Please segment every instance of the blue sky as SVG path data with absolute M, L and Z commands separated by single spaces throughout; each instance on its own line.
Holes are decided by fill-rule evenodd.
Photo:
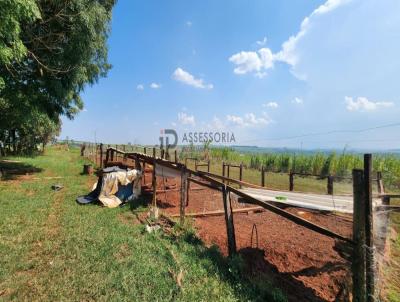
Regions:
M 400 126 L 360 132 L 355 131 L 400 122 L 400 59 L 400 1 L 353 0 L 215 1 L 139 1 L 119 0 L 113 12 L 112 30 L 109 40 L 109 60 L 113 67 L 106 78 L 100 80 L 98 84 L 86 88 L 82 95 L 86 108 L 72 121 L 63 119 L 62 138 L 68 137 L 78 140 L 95 140 L 110 143 L 124 143 L 157 144 L 161 128 L 176 128 L 181 138 L 184 132 L 194 131 L 233 132 L 238 145 L 254 145 L 270 147 L 337 148 L 399 148 Z

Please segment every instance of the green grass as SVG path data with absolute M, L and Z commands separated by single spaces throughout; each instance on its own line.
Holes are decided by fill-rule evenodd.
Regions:
M 79 195 L 87 193 L 96 177 L 79 175 L 84 161 L 79 156 L 79 150 L 73 149 L 69 152 L 50 147 L 45 156 L 12 158 L 22 163 L 6 163 L 16 169 L 22 166 L 39 169 L 31 176 L 24 176 L 20 179 L 0 181 L 0 300 L 29 301 L 79 300 L 86 301 L 285 301 L 284 295 L 268 283 L 252 282 L 238 272 L 238 261 L 227 262 L 215 247 L 207 248 L 194 235 L 190 228 L 185 231 L 175 228 L 170 236 L 162 232 L 150 234 L 144 231 L 144 226 L 137 223 L 135 216 L 129 207 L 110 209 L 95 205 L 79 206 L 74 199 Z M 51 190 L 51 184 L 61 183 L 65 188 L 57 192 Z M 182 270 L 181 287 L 177 281 L 177 277 Z

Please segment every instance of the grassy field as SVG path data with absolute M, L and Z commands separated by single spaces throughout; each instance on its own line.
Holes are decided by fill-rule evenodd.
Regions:
M 215 247 L 207 248 L 194 236 L 192 231 L 184 231 L 177 227 L 173 229 L 172 235 L 167 235 L 163 232 L 148 234 L 137 220 L 129 206 L 113 209 L 102 208 L 96 205 L 80 206 L 75 203 L 75 197 L 87 193 L 96 177 L 79 175 L 84 161 L 80 158 L 76 149 L 69 152 L 52 148 L 47 150 L 46 155 L 29 158 L 9 158 L 16 162 L 1 163 L 9 168 L 36 171 L 31 175 L 23 175 L 17 178 L 9 177 L 0 182 L 0 300 L 29 301 L 78 301 L 281 301 L 285 301 L 284 294 L 265 283 L 258 287 L 255 279 L 251 282 L 239 273 L 240 261 L 226 261 Z M 57 192 L 51 190 L 51 184 L 60 183 L 65 187 Z

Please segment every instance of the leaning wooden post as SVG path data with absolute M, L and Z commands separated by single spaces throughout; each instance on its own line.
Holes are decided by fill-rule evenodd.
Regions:
M 229 192 L 226 185 L 225 184 L 222 188 L 223 199 L 224 209 L 225 218 L 227 234 L 228 244 L 228 252 L 230 257 L 233 256 L 236 252 L 236 245 L 235 232 L 234 227 L 233 214 Z
M 294 189 L 294 173 L 291 171 L 290 170 L 289 177 L 289 191 L 293 191 Z
M 333 184 L 334 178 L 332 177 L 334 176 L 328 175 L 327 180 L 327 194 L 329 195 L 333 195 Z
M 185 166 L 181 171 L 181 187 L 180 206 L 180 222 L 183 226 L 185 219 L 185 213 L 186 203 L 187 183 L 187 172 Z
M 104 167 L 103 158 L 103 145 L 101 142 L 100 147 L 100 168 L 103 168 Z
M 353 172 L 353 238 L 354 244 L 353 248 L 352 261 L 353 301 L 356 302 L 366 302 L 366 278 L 365 255 L 365 210 L 366 206 L 365 202 L 364 181 L 364 170 L 354 169 Z
M 365 207 L 365 228 L 366 250 L 366 287 L 367 301 L 371 302 L 375 301 L 374 297 L 375 293 L 375 263 L 373 231 L 373 218 L 372 195 L 372 154 L 364 154 L 364 190 L 366 206 Z

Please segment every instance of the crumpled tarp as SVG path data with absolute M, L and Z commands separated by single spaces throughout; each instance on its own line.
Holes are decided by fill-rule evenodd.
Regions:
M 103 205 L 112 208 L 119 206 L 123 202 L 114 194 L 118 193 L 119 185 L 125 186 L 132 183 L 133 189 L 133 194 L 128 200 L 132 199 L 139 196 L 141 192 L 141 187 L 140 183 L 141 177 L 141 172 L 137 170 L 129 170 L 127 171 L 122 171 L 107 173 L 103 175 L 102 182 L 101 190 L 98 198 Z

